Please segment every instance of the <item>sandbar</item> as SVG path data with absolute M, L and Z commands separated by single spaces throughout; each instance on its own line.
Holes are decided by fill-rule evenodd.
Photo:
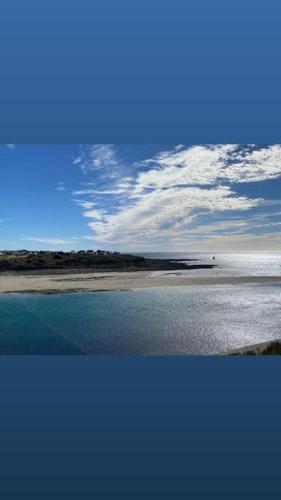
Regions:
M 266 284 L 281 283 L 281 276 L 257 276 L 229 277 L 220 277 L 216 276 L 212 277 L 193 276 L 163 275 L 142 271 L 135 272 L 123 272 L 85 273 L 81 272 L 64 274 L 60 275 L 55 273 L 46 274 L 34 273 L 20 273 L 12 272 L 0 274 L 0 293 L 66 293 L 82 291 L 87 292 L 112 291 L 117 291 L 156 287 L 210 285 L 228 285 L 253 284 Z

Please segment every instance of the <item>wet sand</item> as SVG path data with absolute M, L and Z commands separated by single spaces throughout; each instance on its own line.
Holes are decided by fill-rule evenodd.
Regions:
M 0 274 L 0 293 L 9 293 L 16 292 L 25 293 L 67 293 L 77 291 L 105 291 L 128 290 L 140 288 L 176 286 L 215 285 L 235 285 L 251 283 L 269 284 L 272 283 L 281 283 L 281 276 L 243 277 L 194 277 L 171 275 L 157 275 L 146 272 L 140 271 L 138 272 L 130 272 L 84 273 L 54 274 L 14 273 L 6 273 Z

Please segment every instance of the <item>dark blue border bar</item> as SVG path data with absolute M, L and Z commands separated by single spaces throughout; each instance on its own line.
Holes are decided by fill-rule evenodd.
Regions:
M 42 357 L 1 358 L 0 375 L 1 392 L 0 436 L 1 446 L 0 494 L 4 498 L 42 498 L 79 499 L 101 498 L 144 499 L 199 498 L 234 499 L 278 498 L 280 491 L 280 363 L 278 358 L 172 357 Z
M 281 6 L 279 0 L 238 0 L 234 1 L 216 0 L 118 0 L 51 0 L 44 2 L 33 0 L 6 0 L 1 2 L 0 21 L 0 142 L 59 143 L 219 143 L 223 142 L 248 143 L 269 143 L 280 142 L 281 68 L 280 62 L 281 46 L 280 21 Z

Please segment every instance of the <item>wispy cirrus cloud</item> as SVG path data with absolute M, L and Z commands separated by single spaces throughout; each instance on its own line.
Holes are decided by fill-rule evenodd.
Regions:
M 74 237 L 66 239 L 62 238 L 49 238 L 33 237 L 29 237 L 27 236 L 20 239 L 23 241 L 27 241 L 44 244 L 58 246 L 63 245 L 67 245 L 73 243 L 78 238 Z
M 178 233 L 185 229 L 201 214 L 239 210 L 247 210 L 256 206 L 259 202 L 258 198 L 252 200 L 245 197 L 237 196 L 226 186 L 219 186 L 213 189 L 204 189 L 196 187 L 186 187 L 182 189 L 174 187 L 168 190 L 154 191 L 138 199 L 136 203 L 131 206 L 127 206 L 116 213 L 105 215 L 105 223 L 90 222 L 89 227 L 95 231 L 98 239 L 105 241 L 109 241 L 129 242 L 160 235 L 170 234 L 171 229 Z
M 99 144 L 95 145 L 84 146 L 80 149 L 80 153 L 73 161 L 74 165 L 78 165 L 85 174 L 92 172 L 98 169 L 103 169 L 116 166 L 118 163 L 117 157 L 114 146 L 111 144 Z
M 78 204 L 84 209 L 83 216 L 90 220 L 88 224 L 96 241 L 111 244 L 134 246 L 159 244 L 165 242 L 195 242 L 194 238 L 200 238 L 214 235 L 253 231 L 254 226 L 245 222 L 245 217 L 239 222 L 228 221 L 230 214 L 252 213 L 254 210 L 274 206 L 274 200 L 267 200 L 260 196 L 255 196 L 247 191 L 241 192 L 245 185 L 281 178 L 281 145 L 273 145 L 261 147 L 252 145 L 243 146 L 231 145 L 202 145 L 186 147 L 181 145 L 169 150 L 160 151 L 155 155 L 129 164 L 120 159 L 115 147 L 111 145 L 89 147 L 84 151 L 79 160 L 75 162 L 88 177 L 88 182 L 73 193 Z M 263 223 L 255 226 L 264 229 L 273 225 Z
M 57 191 L 62 191 L 60 192 L 67 191 L 67 187 L 66 189 L 64 182 L 63 183 L 62 181 L 58 183 L 57 186 Z

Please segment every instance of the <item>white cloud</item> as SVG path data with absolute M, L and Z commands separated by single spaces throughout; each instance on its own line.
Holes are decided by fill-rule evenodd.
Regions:
M 110 167 L 117 166 L 118 162 L 115 151 L 114 146 L 110 144 L 98 144 L 82 148 L 81 154 L 73 160 L 74 165 L 79 165 L 81 169 L 84 173 L 88 173 L 95 170 L 106 167 Z
M 148 188 L 167 188 L 179 185 L 210 185 L 215 184 L 220 174 L 226 166 L 230 154 L 235 151 L 236 145 L 216 145 L 214 146 L 195 146 L 178 151 L 176 150 L 161 153 L 154 158 L 143 162 L 139 165 L 153 165 L 154 168 L 139 174 L 135 188 L 135 194 L 143 191 Z
M 249 227 L 249 222 L 241 219 L 237 220 L 226 219 L 221 221 L 212 223 L 204 224 L 199 224 L 196 228 L 191 228 L 189 234 L 193 235 L 194 234 L 200 234 L 207 235 L 215 233 L 224 233 L 235 232 L 235 233 L 243 231 Z
M 57 185 L 57 191 L 65 191 L 67 190 L 63 182 L 59 182 Z
M 86 210 L 90 210 L 91 209 L 95 206 L 95 203 L 90 201 L 84 200 L 75 199 L 74 202 Z
M 78 238 L 73 237 L 73 238 L 66 239 L 56 238 L 49 238 L 31 237 L 25 237 L 21 240 L 46 244 L 50 245 L 54 245 L 54 246 L 58 245 L 62 245 L 69 244 L 76 240 Z
M 121 194 L 127 191 L 127 188 L 126 190 L 122 188 L 121 189 L 117 188 L 113 189 L 108 189 L 104 190 L 94 189 L 83 189 L 75 191 L 73 191 L 73 195 L 76 196 L 82 196 L 87 195 L 85 196 L 92 195 L 116 195 Z
M 225 172 L 222 172 L 222 178 L 227 179 L 230 183 L 257 182 L 274 179 L 281 177 L 281 145 L 272 145 L 265 148 L 256 149 L 256 148 L 250 151 L 240 152 L 234 155 L 235 163 L 226 168 Z
M 93 231 L 93 239 L 110 244 L 130 245 L 149 248 L 162 242 L 170 246 L 174 244 L 182 245 L 186 242 L 196 243 L 204 237 L 216 237 L 220 234 L 241 234 L 249 230 L 274 226 L 271 222 L 246 221 L 240 218 L 241 213 L 259 207 L 268 207 L 280 204 L 280 200 L 267 200 L 252 196 L 239 194 L 242 188 L 237 186 L 253 182 L 260 182 L 281 177 L 281 145 L 262 147 L 251 145 L 242 147 L 237 145 L 197 145 L 189 147 L 178 145 L 172 150 L 162 152 L 153 157 L 123 166 L 112 145 L 96 145 L 84 150 L 76 162 L 85 173 L 96 176 L 74 193 L 76 201 L 84 210 L 83 214 L 85 218 L 90 219 L 89 226 Z M 239 220 L 235 221 L 224 220 L 225 214 L 230 212 L 237 212 Z M 211 221 L 214 217 L 222 220 Z M 211 220 L 208 225 L 206 219 Z
M 135 188 L 135 193 L 142 193 L 144 189 L 153 188 L 166 188 L 178 185 L 211 185 L 221 181 L 232 183 L 257 182 L 281 177 L 281 145 L 274 145 L 258 149 L 252 146 L 242 149 L 237 145 L 212 145 L 208 146 L 195 146 L 183 149 L 179 151 L 175 150 L 161 153 L 155 157 L 144 161 L 139 166 L 151 165 L 153 168 L 139 175 Z
M 91 219 L 101 220 L 103 218 L 104 214 L 103 212 L 98 210 L 95 210 L 91 209 L 93 210 L 88 210 L 83 212 L 83 216 L 87 218 L 93 218 Z
M 167 190 L 157 190 L 147 194 L 137 200 L 133 206 L 128 207 L 126 206 L 117 213 L 104 216 L 105 222 L 92 222 L 88 225 L 96 232 L 97 239 L 109 241 L 114 240 L 126 240 L 148 238 L 152 236 L 160 236 L 168 233 L 172 228 L 178 232 L 186 229 L 193 220 L 200 214 L 238 210 L 247 210 L 258 205 L 260 201 L 259 199 L 250 199 L 244 196 L 236 196 L 228 186 L 219 186 L 212 189 L 204 189 L 196 187 L 175 188 L 171 188 Z

